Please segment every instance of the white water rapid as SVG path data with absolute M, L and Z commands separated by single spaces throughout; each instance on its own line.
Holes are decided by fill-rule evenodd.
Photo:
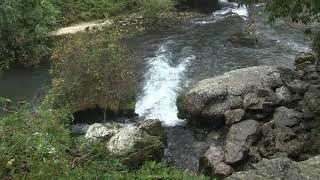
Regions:
M 176 100 L 177 96 L 180 89 L 180 84 L 187 66 L 188 66 L 190 60 L 194 59 L 196 57 L 187 53 L 189 55 L 183 55 L 175 60 L 170 51 L 168 47 L 168 43 L 172 43 L 174 42 L 169 42 L 159 47 L 159 48 L 155 55 L 155 57 L 147 59 L 148 61 L 147 71 L 144 77 L 145 80 L 142 95 L 140 96 L 136 105 L 136 112 L 142 117 L 149 119 L 158 119 L 162 121 L 164 125 L 173 126 L 183 122 L 177 117 L 178 109 L 177 111 Z M 181 51 L 184 52 L 190 52 L 190 49 L 186 48 Z M 174 61 L 178 61 L 178 65 L 173 64 Z

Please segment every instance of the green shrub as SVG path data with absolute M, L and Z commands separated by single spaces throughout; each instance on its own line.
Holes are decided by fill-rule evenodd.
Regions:
M 50 30 L 51 31 L 56 23 L 57 12 L 55 8 L 49 0 L 1 0 L 0 5 L 0 71 L 9 68 L 13 64 L 28 66 L 37 65 L 41 59 L 45 57 L 50 51 L 48 43 Z
M 32 113 L 26 110 L 21 110 L 17 112 L 10 114 L 4 117 L 0 118 L 0 178 L 9 177 L 13 177 L 18 179 L 22 178 L 32 178 L 42 176 L 46 176 L 48 177 L 62 175 L 71 169 L 70 168 L 65 148 L 69 144 L 70 140 L 68 133 L 65 127 L 70 118 L 70 114 L 68 114 L 66 110 L 40 110 L 37 112 Z
M 122 164 L 126 157 L 116 157 L 108 152 L 104 141 L 91 141 L 87 140 L 83 137 L 71 137 L 67 128 L 67 126 L 72 118 L 70 111 L 64 108 L 58 110 L 46 109 L 41 108 L 35 112 L 30 112 L 27 108 L 23 108 L 0 119 L 0 179 L 53 179 L 57 178 L 62 179 L 141 179 L 180 179 L 184 178 L 193 179 L 205 179 L 205 177 L 198 177 L 189 175 L 178 169 L 155 162 L 146 162 L 143 166 L 133 167 Z
M 149 17 L 156 17 L 163 13 L 170 12 L 174 7 L 174 2 L 171 0 L 140 0 L 141 2 L 140 1 L 141 6 L 140 9 L 144 16 Z
M 61 0 L 56 3 L 57 5 L 62 12 L 61 17 L 61 22 L 64 24 L 68 24 L 80 21 L 86 21 L 98 19 L 102 19 L 114 16 L 128 13 L 133 12 L 142 12 L 143 15 L 155 17 L 164 12 L 172 10 L 173 4 L 173 0 L 113 0 Z
M 111 28 L 106 30 L 88 33 L 78 34 L 63 38 L 57 44 L 53 52 L 53 61 L 51 72 L 53 76 L 52 87 L 46 99 L 47 104 L 51 104 L 53 108 L 58 108 L 61 106 L 71 105 L 74 112 L 96 107 L 105 108 L 114 112 L 131 108 L 131 102 L 135 102 L 135 83 L 133 71 L 133 67 L 128 61 L 126 49 L 121 46 L 119 40 L 121 36 L 118 31 Z

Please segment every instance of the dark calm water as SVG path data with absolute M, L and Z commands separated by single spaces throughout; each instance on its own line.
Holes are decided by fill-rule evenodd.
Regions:
M 48 85 L 49 79 L 49 74 L 48 69 L 50 68 L 46 65 L 33 69 L 14 69 L 1 74 L 0 77 L 0 97 L 5 97 L 10 99 L 15 102 L 22 101 L 30 101 L 28 102 L 36 101 L 37 96 L 38 96 L 46 85 Z

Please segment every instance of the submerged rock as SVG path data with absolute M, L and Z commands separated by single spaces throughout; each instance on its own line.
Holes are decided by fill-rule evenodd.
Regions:
M 257 44 L 258 40 L 256 34 L 250 31 L 242 31 L 244 32 L 239 32 L 232 35 L 228 40 L 229 41 L 234 45 L 238 46 L 251 47 L 255 46 Z

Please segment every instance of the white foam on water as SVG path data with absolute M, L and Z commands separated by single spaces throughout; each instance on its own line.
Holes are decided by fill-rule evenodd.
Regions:
M 241 6 L 239 7 L 233 8 L 232 11 L 233 13 L 238 15 L 244 18 L 248 17 L 249 15 L 249 14 L 248 10 L 246 6 Z
M 220 10 L 213 12 L 212 16 L 208 19 L 194 22 L 196 24 L 207 24 L 214 23 L 219 20 L 227 17 L 237 15 L 241 17 L 245 20 L 249 17 L 249 13 L 247 7 L 245 6 L 240 6 L 236 3 L 228 3 L 227 6 L 224 7 Z
M 162 45 L 158 50 L 155 57 L 148 59 L 148 69 L 145 75 L 145 81 L 142 96 L 138 100 L 136 106 L 136 113 L 143 117 L 147 119 L 158 119 L 168 126 L 173 126 L 179 124 L 184 122 L 177 117 L 178 109 L 177 111 L 176 100 L 180 88 L 179 86 L 185 70 L 191 60 L 196 57 L 192 55 L 182 59 L 178 66 L 172 66 L 172 56 L 166 45 Z

